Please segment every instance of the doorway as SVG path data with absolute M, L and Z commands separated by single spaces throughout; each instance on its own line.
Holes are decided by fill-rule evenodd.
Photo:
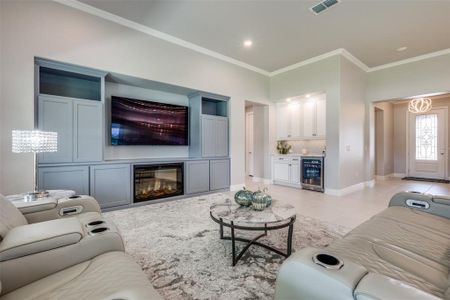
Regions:
M 408 113 L 408 171 L 407 175 L 411 177 L 416 177 L 434 179 L 447 179 L 448 141 L 448 107 L 436 107 L 428 112 L 419 114 Z

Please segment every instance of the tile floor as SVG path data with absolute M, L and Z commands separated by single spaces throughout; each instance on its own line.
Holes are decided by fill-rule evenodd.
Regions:
M 387 207 L 390 199 L 395 193 L 406 190 L 438 194 L 450 195 L 450 184 L 443 184 L 427 182 L 409 181 L 402 180 L 398 178 L 394 178 L 386 180 L 378 180 L 373 188 L 366 188 L 360 191 L 343 196 L 331 196 L 316 192 L 274 185 L 266 185 L 273 198 L 290 203 L 298 209 L 298 214 L 314 217 L 324 221 L 345 226 L 350 229 L 355 227 Z M 249 177 L 246 184 L 248 189 L 255 190 L 265 184 L 253 182 Z

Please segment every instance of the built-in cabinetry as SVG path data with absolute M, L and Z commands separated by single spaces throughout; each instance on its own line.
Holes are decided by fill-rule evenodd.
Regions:
M 291 140 L 314 139 L 325 139 L 326 135 L 326 99 L 324 95 L 308 99 L 291 100 L 290 102 L 277 103 L 277 140 Z
M 227 157 L 229 154 L 229 145 L 228 102 L 229 97 L 220 96 L 207 93 L 195 93 L 190 96 L 190 148 L 189 152 L 191 157 L 203 157 L 207 158 L 214 157 Z
M 190 195 L 228 189 L 230 185 L 229 132 L 228 97 L 207 93 L 147 80 L 36 58 L 36 126 L 41 130 L 58 132 L 58 151 L 53 153 L 44 153 L 39 155 L 39 188 L 44 189 L 66 189 L 73 190 L 78 194 L 89 194 L 96 198 L 102 208 L 112 208 L 134 204 L 134 164 L 178 163 L 183 171 L 177 180 L 184 183 L 184 190 L 179 194 Z M 103 154 L 110 128 L 109 114 L 105 108 L 105 78 L 112 82 L 121 83 L 125 88 L 120 92 L 126 94 L 126 85 L 137 86 L 144 89 L 150 86 L 165 92 L 177 91 L 181 97 L 189 98 L 189 157 L 179 159 L 165 158 L 163 151 L 158 159 L 128 160 L 127 162 L 116 160 L 105 161 Z M 169 190 L 173 187 L 163 183 L 171 179 L 163 177 L 168 174 L 158 174 L 159 181 L 147 177 L 143 179 L 156 183 L 150 183 L 147 191 L 154 191 L 155 185 Z
M 292 186 L 301 187 L 301 164 L 300 166 L 301 156 L 294 156 L 280 155 L 278 156 L 273 156 L 272 161 L 272 178 L 274 183 Z
M 94 164 L 80 165 L 41 166 L 39 169 L 39 176 L 40 188 L 45 189 L 64 189 L 73 190 L 78 194 L 88 194 L 96 198 L 102 208 L 110 208 L 133 204 L 133 175 L 132 170 L 135 165 L 159 165 L 158 161 L 145 161 L 141 160 L 137 163 L 132 162 L 126 163 L 103 162 Z M 188 159 L 184 161 L 175 161 L 184 165 L 184 194 L 187 195 L 199 194 L 208 192 L 228 189 L 230 185 L 230 159 Z M 167 163 L 167 161 L 163 161 L 160 163 Z

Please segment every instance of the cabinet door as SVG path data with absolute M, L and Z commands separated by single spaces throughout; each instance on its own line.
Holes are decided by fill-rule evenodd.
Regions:
M 74 112 L 73 116 L 74 120 L 73 141 L 74 148 L 73 157 L 73 162 L 102 161 L 103 134 L 102 111 L 103 107 L 101 102 L 93 101 L 74 100 Z
M 215 142 L 216 144 L 216 139 L 214 131 L 215 126 L 216 127 L 215 123 L 216 123 L 214 118 L 209 116 L 202 116 L 202 140 L 201 138 L 202 144 L 202 156 L 205 157 L 214 157 L 216 152 L 216 147 Z
M 215 120 L 214 129 L 214 134 L 216 138 L 215 149 L 215 156 L 220 157 L 224 157 L 228 156 L 228 118 L 219 117 Z
M 229 160 L 227 159 L 225 160 L 211 160 L 210 163 L 210 190 L 216 190 L 229 188 L 230 184 L 230 169 Z
M 290 179 L 289 172 L 289 162 L 287 158 L 281 159 L 283 158 L 276 158 L 274 159 L 273 168 L 273 180 L 276 181 L 289 183 Z
M 209 191 L 210 179 L 209 160 L 202 160 L 200 161 L 191 161 L 185 162 L 185 188 L 186 194 L 193 194 L 198 193 L 205 192 Z
M 90 178 L 91 194 L 98 202 L 102 208 L 106 208 L 129 204 L 132 202 L 131 195 L 131 166 L 128 164 L 114 164 L 112 165 L 96 165 L 90 167 Z
M 38 100 L 38 129 L 45 131 L 53 131 L 58 133 L 57 140 L 58 145 L 57 152 L 51 153 L 43 153 L 39 155 L 39 163 L 72 162 L 72 150 L 73 136 L 72 132 L 73 124 L 73 111 L 72 100 L 66 98 L 51 96 L 47 96 L 41 95 Z
M 72 167 L 40 167 L 38 172 L 39 180 L 39 189 L 45 189 L 50 190 L 55 189 L 74 190 L 78 194 L 89 194 L 89 166 L 74 166 Z
M 303 133 L 302 126 L 303 128 L 303 116 L 302 109 L 303 103 L 293 103 L 288 106 L 289 108 L 289 129 L 290 127 L 289 137 L 294 139 L 298 139 L 302 137 Z
M 316 120 L 317 136 L 321 137 L 325 137 L 326 135 L 326 99 L 319 99 L 316 104 Z
M 277 138 L 278 140 L 282 140 L 290 138 L 290 126 L 289 122 L 290 118 L 289 109 L 288 105 L 285 103 L 281 103 L 277 104 Z
M 291 161 L 290 168 L 290 183 L 293 184 L 299 185 L 301 180 L 300 178 L 301 174 L 299 159 L 298 158 L 294 159 L 294 157 Z
M 315 133 L 315 123 L 316 105 L 314 101 L 305 101 L 303 104 L 303 135 L 305 138 L 314 137 Z

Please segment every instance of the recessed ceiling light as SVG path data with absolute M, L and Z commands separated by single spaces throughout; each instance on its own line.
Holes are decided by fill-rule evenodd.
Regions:
M 310 94 L 308 94 L 307 93 L 306 98 L 310 98 Z
M 289 102 L 291 101 L 291 98 L 287 98 L 286 101 Z
M 244 46 L 248 48 L 252 46 L 253 42 L 250 40 L 245 40 L 243 44 L 244 44 Z
M 406 46 L 401 47 L 396 49 L 399 53 L 400 52 L 404 51 L 408 49 Z

